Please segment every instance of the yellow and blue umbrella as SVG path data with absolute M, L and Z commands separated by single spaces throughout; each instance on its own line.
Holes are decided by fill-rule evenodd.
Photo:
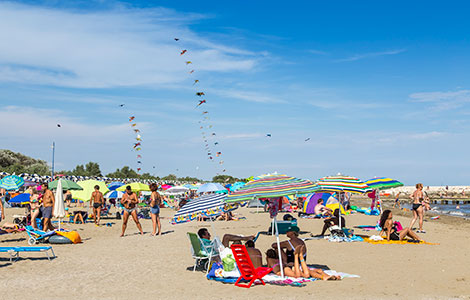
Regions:
M 402 185 L 404 184 L 399 181 L 389 178 L 385 177 L 381 177 L 379 178 L 375 178 L 365 181 L 366 184 L 373 189 L 382 190 L 394 188 L 404 186 Z
M 325 192 L 346 192 L 360 194 L 371 192 L 372 188 L 368 186 L 368 185 L 357 178 L 348 176 L 337 175 L 339 176 L 331 176 L 322 178 L 317 181 L 318 191 Z
M 9 175 L 0 180 L 0 188 L 4 188 L 6 190 L 10 191 L 17 190 L 22 186 L 24 185 L 24 179 L 16 175 Z

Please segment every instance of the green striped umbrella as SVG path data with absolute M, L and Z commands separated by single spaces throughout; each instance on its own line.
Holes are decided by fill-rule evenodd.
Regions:
M 20 187 L 24 185 L 24 179 L 16 175 L 9 175 L 0 180 L 0 187 L 5 189 L 6 190 L 10 191 L 14 190 L 18 190 Z
M 348 176 L 337 175 L 339 176 L 331 176 L 322 178 L 317 181 L 318 190 L 322 192 L 345 192 L 361 194 L 371 192 L 372 190 L 368 185 L 357 178 Z
M 228 196 L 226 202 L 230 203 L 248 201 L 257 198 L 269 198 L 280 197 L 299 194 L 305 194 L 315 192 L 318 188 L 314 183 L 308 180 L 301 179 L 284 175 L 268 175 L 256 180 L 251 181 Z
M 404 184 L 396 180 L 389 178 L 383 177 L 379 177 L 381 178 L 375 178 L 365 181 L 366 184 L 373 189 L 382 190 L 394 188 L 403 186 Z

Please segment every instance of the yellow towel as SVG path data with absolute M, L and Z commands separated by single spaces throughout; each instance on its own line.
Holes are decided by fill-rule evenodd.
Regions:
M 439 243 L 430 243 L 423 241 L 418 242 L 420 243 L 409 243 L 407 240 L 403 240 L 399 241 L 393 240 L 387 241 L 385 237 L 382 237 L 385 239 L 380 241 L 371 240 L 370 238 L 364 237 L 366 238 L 363 238 L 365 242 L 373 244 L 418 244 L 435 245 L 439 245 Z

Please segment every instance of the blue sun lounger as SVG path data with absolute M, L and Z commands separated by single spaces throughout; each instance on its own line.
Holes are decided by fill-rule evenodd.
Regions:
M 40 242 L 44 242 L 46 238 L 52 235 L 56 234 L 55 231 L 50 231 L 46 232 L 41 230 L 37 230 L 35 229 L 31 226 L 26 226 L 25 228 L 28 235 L 29 236 L 28 243 L 31 246 L 36 244 Z
M 46 246 L 42 247 L 0 247 L 0 252 L 7 253 L 10 255 L 10 262 L 12 262 L 14 258 L 16 262 L 19 258 L 19 254 L 22 252 L 41 252 L 45 253 L 49 261 L 50 259 L 51 261 L 51 257 L 54 258 L 56 257 L 54 252 L 51 246 Z M 52 255 L 49 255 L 49 251 L 50 250 Z

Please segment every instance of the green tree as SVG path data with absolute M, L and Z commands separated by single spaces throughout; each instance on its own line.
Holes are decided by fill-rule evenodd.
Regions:
M 177 176 L 173 174 L 170 174 L 166 176 L 161 178 L 163 180 L 173 180 L 173 181 L 177 180 Z
M 222 184 L 222 185 L 227 184 L 232 184 L 238 181 L 240 181 L 240 179 L 233 177 L 229 175 L 217 175 L 212 178 L 212 181 L 215 182 Z
M 102 176 L 102 175 L 99 164 L 95 162 L 90 162 L 86 164 L 85 168 L 87 175 L 85 176 Z
M 46 162 L 42 160 L 32 158 L 28 156 L 10 150 L 2 149 L 0 152 L 0 170 L 10 173 L 14 173 L 18 174 L 23 173 L 27 173 L 43 175 L 47 175 L 50 169 Z

